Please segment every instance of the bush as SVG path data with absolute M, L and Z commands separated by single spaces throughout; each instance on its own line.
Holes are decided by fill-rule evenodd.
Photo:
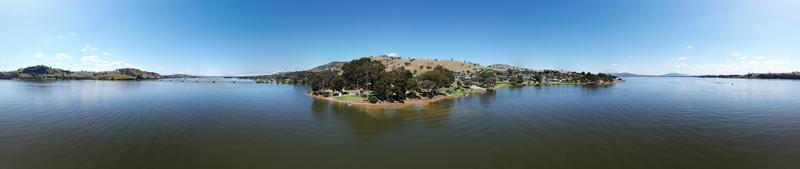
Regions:
M 374 103 L 373 104 L 378 102 L 378 98 L 375 96 L 370 96 L 368 99 L 370 103 Z
M 331 92 L 322 92 L 322 96 L 325 97 L 330 97 L 331 96 Z

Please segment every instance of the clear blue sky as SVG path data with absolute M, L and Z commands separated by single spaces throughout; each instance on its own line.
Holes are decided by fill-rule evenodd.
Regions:
M 296 0 L 278 1 L 120 0 L 114 1 L 90 0 L 57 1 L 25 0 L 21 1 L 0 1 L 0 70 L 14 70 L 21 67 L 41 64 L 75 70 L 107 70 L 122 67 L 135 67 L 162 73 L 186 73 L 206 75 L 236 75 L 272 73 L 282 71 L 307 69 L 334 60 L 349 60 L 364 56 L 396 53 L 404 57 L 416 57 L 465 60 L 484 64 L 502 63 L 538 69 L 560 69 L 597 72 L 631 72 L 645 74 L 659 74 L 671 72 L 707 74 L 759 72 L 783 72 L 800 70 L 800 1 L 786 0 L 703 0 L 544 1 L 435 1 L 427 0 L 379 1 L 310 1 Z

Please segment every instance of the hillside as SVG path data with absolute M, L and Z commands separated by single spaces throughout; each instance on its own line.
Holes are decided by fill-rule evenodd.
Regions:
M 72 71 L 61 69 L 48 67 L 48 66 L 39 65 L 20 69 L 16 71 L 4 72 L 0 73 L 0 79 L 24 79 L 47 80 L 132 80 L 155 79 L 159 79 L 162 77 L 158 74 L 153 72 L 149 72 L 131 68 L 125 68 L 112 71 L 95 72 L 83 71 Z
M 520 70 L 528 70 L 530 69 L 515 66 L 506 64 L 493 64 L 486 67 L 489 68 L 493 70 L 500 71 L 505 71 L 509 69 Z
M 343 65 L 347 62 L 336 61 L 315 67 L 309 70 L 309 71 L 316 72 L 330 70 L 336 71 L 341 70 L 342 65 Z
M 690 77 L 693 75 L 678 73 L 669 73 L 661 75 L 646 75 L 636 74 L 627 72 L 624 72 L 620 73 L 612 73 L 610 74 L 619 77 Z
M 418 73 L 423 73 L 431 70 L 435 67 L 439 65 L 443 66 L 443 67 L 455 72 L 465 72 L 469 71 L 474 72 L 484 67 L 477 64 L 464 61 L 460 61 L 449 59 L 450 60 L 428 59 L 407 58 L 397 57 L 392 57 L 383 55 L 381 56 L 374 56 L 368 57 L 373 60 L 379 61 L 387 67 L 387 70 L 391 70 L 399 68 L 403 68 L 410 71 Z
M 494 64 L 487 67 L 484 67 L 478 64 L 469 62 L 449 59 L 448 60 L 432 59 L 408 58 L 397 57 L 382 55 L 378 56 L 367 56 L 372 60 L 379 61 L 387 67 L 387 70 L 393 70 L 401 67 L 407 70 L 418 73 L 423 73 L 431 70 L 438 65 L 440 65 L 452 71 L 459 72 L 468 72 L 466 71 L 474 72 L 483 68 L 489 68 L 495 70 L 504 71 L 508 69 L 517 69 L 521 70 L 523 69 L 527 70 L 527 69 L 509 65 L 501 64 Z M 312 72 L 316 72 L 328 70 L 339 71 L 345 62 L 339 61 L 336 61 L 321 65 L 308 70 Z M 290 72 L 283 72 L 277 74 L 284 74 Z

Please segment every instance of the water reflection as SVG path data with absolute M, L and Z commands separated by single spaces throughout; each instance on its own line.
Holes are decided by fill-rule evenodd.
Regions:
M 315 119 L 321 122 L 327 119 L 334 119 L 349 127 L 353 134 L 357 136 L 364 136 L 379 135 L 391 131 L 398 130 L 406 126 L 417 124 L 431 128 L 441 127 L 447 121 L 452 108 L 457 100 L 453 99 L 447 99 L 425 105 L 411 105 L 399 108 L 384 108 L 376 107 L 354 106 L 341 103 L 336 103 L 324 100 L 313 99 L 310 109 Z

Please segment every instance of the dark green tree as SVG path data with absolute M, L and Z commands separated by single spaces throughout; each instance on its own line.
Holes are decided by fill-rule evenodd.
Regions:
M 346 86 L 349 88 L 360 88 L 370 90 L 372 90 L 375 84 L 387 67 L 380 62 L 372 60 L 369 58 L 361 58 L 344 64 L 342 67 L 342 75 L 344 79 L 348 82 Z
M 419 75 L 417 78 L 420 84 L 420 87 L 426 91 L 428 97 L 432 97 L 439 94 L 437 90 L 441 88 L 448 87 L 454 82 L 455 78 L 451 71 L 441 66 L 438 66 L 432 70 Z
M 480 87 L 487 88 L 493 88 L 496 84 L 496 80 L 497 80 L 495 72 L 491 70 L 485 69 L 483 69 L 479 71 L 477 75 L 477 80 L 479 83 Z
M 344 88 L 346 83 L 344 79 L 341 75 L 336 75 L 332 80 L 330 86 L 332 90 L 338 91 L 342 92 Z
M 523 75 L 518 75 L 511 77 L 509 80 L 509 84 L 513 86 L 520 87 L 518 86 L 523 86 L 524 80 L 522 76 Z

